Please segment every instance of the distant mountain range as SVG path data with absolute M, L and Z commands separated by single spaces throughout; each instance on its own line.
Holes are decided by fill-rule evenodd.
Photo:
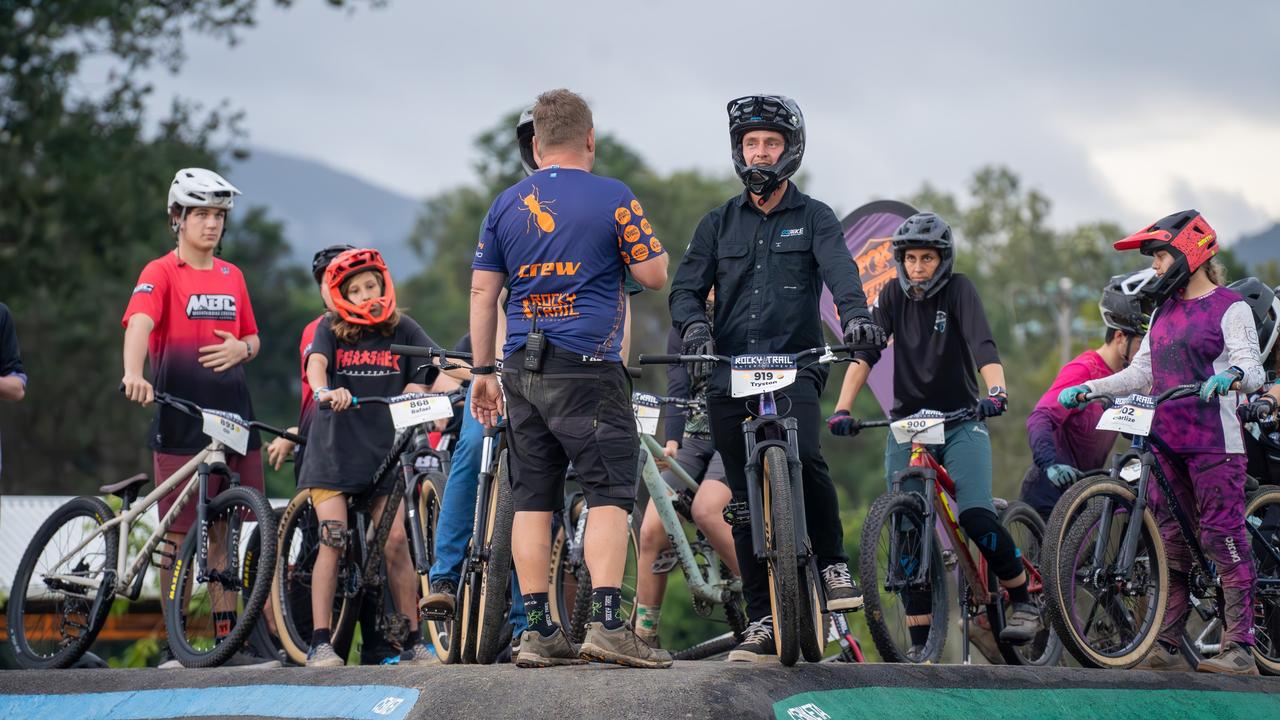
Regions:
M 1272 260 L 1280 261 L 1280 223 L 1277 223 L 1270 228 L 1257 234 L 1242 237 L 1230 246 L 1236 257 L 1250 266 Z
M 331 244 L 343 243 L 376 248 L 383 253 L 398 278 L 417 274 L 424 264 L 409 248 L 406 242 L 422 207 L 421 201 L 374 185 L 320 162 L 254 147 L 248 159 L 235 165 L 229 172 L 234 183 L 246 193 L 247 205 L 265 205 L 270 217 L 285 224 L 285 234 L 299 262 L 308 265 L 315 251 Z M 1230 245 L 1238 258 L 1250 266 L 1273 259 L 1280 260 L 1280 222 L 1263 232 L 1243 237 Z
M 397 279 L 416 274 L 423 264 L 408 247 L 407 241 L 421 207 L 420 201 L 368 183 L 349 174 L 316 161 L 259 148 L 252 148 L 250 158 L 229 168 L 228 176 L 245 194 L 246 206 L 265 205 L 271 219 L 283 222 L 285 235 L 300 263 L 309 266 L 313 253 L 331 244 L 347 243 L 360 247 L 373 247 L 382 252 Z

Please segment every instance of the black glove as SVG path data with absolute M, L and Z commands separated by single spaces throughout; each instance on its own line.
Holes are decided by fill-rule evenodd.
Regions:
M 686 327 L 682 335 L 682 354 L 689 355 L 709 355 L 715 353 L 710 326 L 707 322 L 693 322 Z M 697 362 L 687 364 L 692 379 L 696 381 L 704 379 L 710 374 L 713 362 Z
M 991 395 L 979 402 L 978 413 L 982 418 L 989 418 L 1001 415 L 1005 413 L 1008 406 L 1007 395 L 998 393 Z
M 853 436 L 857 435 L 861 428 L 860 423 L 850 415 L 849 411 L 845 410 L 837 410 L 834 414 L 827 419 L 828 428 L 833 435 L 840 436 Z
M 1268 395 L 1264 395 L 1255 400 L 1238 408 L 1237 413 L 1240 419 L 1245 422 L 1260 422 L 1269 418 L 1276 412 L 1277 406 L 1274 400 Z
M 871 345 L 882 347 L 886 344 L 887 338 L 884 330 L 869 318 L 857 317 L 847 322 L 844 329 L 843 340 L 846 345 L 863 346 Z

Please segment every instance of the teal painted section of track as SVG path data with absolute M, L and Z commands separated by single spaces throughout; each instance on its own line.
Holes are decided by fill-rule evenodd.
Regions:
M 910 718 L 917 720 L 964 718 L 1011 718 L 1043 720 L 1085 720 L 1091 718 L 1146 720 L 1153 718 L 1212 718 L 1216 720 L 1258 720 L 1262 718 L 1280 718 L 1280 695 L 1258 693 L 1187 690 L 1136 690 L 1096 688 L 1050 689 L 1016 689 L 862 687 L 858 688 L 800 693 L 774 704 L 774 716 L 779 720 L 850 720 L 864 718 Z
M 318 686 L 274 684 L 97 693 L 10 695 L 0 696 L 0 718 L 38 718 L 48 720 L 99 718 L 105 720 L 142 720 L 187 717 L 262 716 L 280 718 L 348 718 L 352 720 L 404 720 L 419 699 L 419 690 L 405 687 L 377 685 Z

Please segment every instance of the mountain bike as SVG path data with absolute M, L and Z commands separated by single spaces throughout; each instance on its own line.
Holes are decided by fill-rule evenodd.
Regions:
M 511 537 L 514 512 L 509 475 L 509 463 L 504 438 L 505 420 L 492 427 L 486 427 L 483 441 L 472 535 L 465 550 L 455 600 L 455 611 L 450 615 L 426 609 L 422 614 L 442 661 L 448 664 L 467 663 L 492 664 L 511 642 L 511 628 L 508 621 L 511 608 L 510 579 L 512 570 Z
M 722 606 L 730 631 L 671 654 L 677 660 L 696 660 L 727 652 L 740 642 L 747 624 L 743 603 L 741 578 L 734 577 L 702 533 L 695 528 L 695 540 L 690 544 L 684 523 L 692 524 L 691 503 L 700 486 L 674 458 L 664 458 L 678 489 L 673 489 L 659 472 L 656 459 L 664 457 L 663 449 L 655 437 L 660 410 L 664 404 L 685 411 L 699 407 L 701 402 L 684 398 L 659 396 L 633 392 L 633 407 L 640 435 L 642 472 L 639 481 L 647 491 L 671 545 L 653 563 L 652 571 L 656 574 L 667 573 L 679 566 L 683 574 L 692 599 L 694 612 L 700 617 L 710 618 L 717 607 Z
M 1156 642 L 1167 604 L 1169 571 L 1164 544 L 1149 501 L 1153 478 L 1162 491 L 1192 558 L 1188 581 L 1195 627 L 1188 627 L 1181 644 L 1192 664 L 1219 651 L 1224 605 L 1219 575 L 1203 550 L 1192 520 L 1178 501 L 1152 450 L 1165 445 L 1151 427 L 1156 407 L 1165 402 L 1198 394 L 1198 383 L 1172 387 L 1156 397 L 1135 394 L 1119 397 L 1098 393 L 1085 393 L 1085 402 L 1101 402 L 1108 406 L 1098 424 L 1099 429 L 1120 431 L 1132 437 L 1129 451 L 1114 456 L 1109 476 L 1074 484 L 1065 492 L 1053 511 L 1046 534 L 1045 553 L 1051 560 L 1045 576 L 1048 614 L 1069 652 L 1085 667 L 1130 668 L 1141 661 Z M 1280 674 L 1280 492 L 1269 487 L 1249 497 L 1246 507 L 1247 530 L 1258 573 L 1255 589 L 1256 644 L 1252 652 L 1261 669 Z
M 862 428 L 889 427 L 899 443 L 911 443 L 909 466 L 892 478 L 892 489 L 872 503 L 863 527 L 859 557 L 860 575 L 867 589 L 865 597 L 866 620 L 876 646 L 885 662 L 939 662 L 946 639 L 949 602 L 946 574 L 955 568 L 962 630 L 962 662 L 970 664 L 970 622 L 984 613 L 1003 659 L 1011 665 L 1056 665 L 1061 655 L 1061 642 L 1046 628 L 1029 643 L 1018 646 L 998 640 L 1013 603 L 980 552 L 975 560 L 957 518 L 954 481 L 927 447 L 945 442 L 945 425 L 973 420 L 977 412 L 970 408 L 946 413 L 926 409 L 906 418 L 859 423 Z M 1038 563 L 1044 530 L 1043 519 L 1026 503 L 996 500 L 1002 522 L 1018 545 L 1032 603 L 1043 609 L 1043 581 Z M 931 601 L 927 642 L 913 653 L 908 628 L 913 622 L 906 609 L 909 594 L 928 595 Z
M 226 466 L 227 451 L 245 454 L 255 428 L 301 443 L 304 439 L 257 421 L 246 421 L 234 413 L 212 410 L 159 391 L 154 401 L 200 420 L 210 444 L 139 501 L 138 496 L 149 477 L 143 473 L 99 489 L 122 500 L 118 516 L 100 497 L 78 497 L 61 506 L 36 531 L 18 566 L 7 611 L 10 638 L 18 664 L 27 669 L 69 668 L 86 652 L 102 628 L 115 598 L 139 599 L 149 565 L 171 564 L 172 580 L 162 591 L 169 648 L 175 658 L 188 668 L 220 665 L 237 652 L 256 623 L 267 597 L 268 584 L 256 579 L 270 576 L 275 556 L 275 519 L 268 501 L 259 490 L 239 485 L 239 476 Z M 180 486 L 178 498 L 140 548 L 130 542 L 132 528 L 144 513 Z M 196 522 L 179 548 L 163 539 L 187 504 L 196 501 Z M 209 499 L 210 478 L 225 477 L 231 486 Z
M 792 354 L 760 354 L 731 357 L 716 355 L 640 355 L 639 364 L 712 363 L 731 363 L 731 396 L 735 398 L 756 398 L 755 406 L 745 401 L 747 416 L 741 427 L 746 447 L 747 506 L 745 516 L 731 505 L 731 524 L 750 524 L 754 556 L 766 564 L 777 654 L 783 665 L 794 665 L 802 655 L 807 662 L 821 661 L 827 637 L 825 585 L 820 576 L 807 530 L 796 419 L 779 415 L 774 393 L 795 383 L 804 360 L 817 356 L 809 365 L 850 361 L 850 357 L 838 357 L 836 353 L 859 349 L 842 345 L 827 345 Z
M 579 486 L 577 474 L 571 466 L 566 474 L 564 505 L 553 515 L 551 559 L 549 574 L 549 601 L 553 620 L 561 627 L 572 642 L 580 644 L 585 636 L 585 626 L 591 616 L 592 583 L 584 552 L 584 541 L 589 513 L 584 493 Z M 619 589 L 621 598 L 620 614 L 629 618 L 634 616 L 639 550 L 634 512 L 627 520 L 627 554 Z
M 352 399 L 352 410 L 369 405 L 385 405 L 391 413 L 397 433 L 393 446 L 376 471 L 368 493 L 348 497 L 347 541 L 339 565 L 330 621 L 331 643 L 340 651 L 349 647 L 361 602 L 374 602 L 379 610 L 375 631 L 401 647 L 409 633 L 409 618 L 398 612 L 388 594 L 384 551 L 400 502 L 406 502 L 405 520 L 411 560 L 420 580 L 420 593 L 429 592 L 427 575 L 433 559 L 433 534 L 449 465 L 448 452 L 431 448 L 428 436 L 430 422 L 451 417 L 456 394 L 411 393 L 393 397 L 361 397 Z M 305 665 L 315 624 L 311 608 L 311 576 L 319 550 L 321 529 L 308 489 L 296 494 L 284 511 L 280 524 L 278 554 L 272 586 L 273 610 L 281 643 L 292 662 Z M 399 471 L 378 521 L 372 523 L 373 491 Z M 433 349 L 443 368 L 455 367 L 443 361 L 459 354 Z

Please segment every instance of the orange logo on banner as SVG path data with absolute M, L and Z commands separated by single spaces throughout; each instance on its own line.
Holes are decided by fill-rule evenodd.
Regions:
M 859 269 L 864 291 L 868 299 L 868 304 L 873 307 L 877 303 L 882 288 L 897 278 L 897 265 L 893 257 L 891 237 L 869 239 L 861 251 L 854 259 Z
M 653 234 L 652 226 L 647 219 L 642 219 L 640 225 L 641 230 L 646 234 Z
M 662 252 L 663 248 L 658 238 L 654 237 L 650 241 L 649 245 L 654 254 L 658 254 Z
M 642 262 L 648 258 L 649 252 L 648 247 L 642 244 L 636 244 L 631 250 L 631 255 L 636 262 Z
M 624 231 L 624 238 L 629 243 L 635 243 L 640 239 L 641 233 L 639 229 L 632 225 L 628 225 Z
M 540 237 L 542 233 L 549 233 L 555 230 L 555 223 L 553 218 L 554 212 L 548 207 L 556 201 L 541 201 L 537 187 L 533 186 L 532 192 L 526 196 L 520 197 L 524 207 L 529 213 L 526 225 L 526 234 L 531 228 L 531 224 L 536 217 Z
M 626 224 L 630 222 L 631 218 L 631 214 L 625 207 L 619 207 L 615 212 L 615 219 L 618 224 Z
M 634 198 L 630 203 L 630 207 L 632 212 L 637 216 L 643 216 L 643 212 L 642 207 L 639 202 Z

